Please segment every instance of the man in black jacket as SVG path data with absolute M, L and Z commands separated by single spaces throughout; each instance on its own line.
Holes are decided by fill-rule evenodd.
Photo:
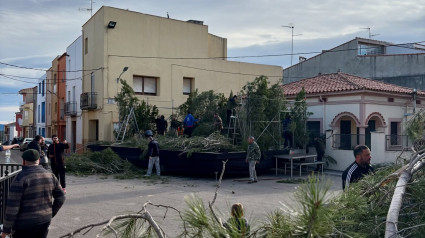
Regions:
M 41 149 L 40 142 L 43 137 L 40 135 L 36 135 L 33 140 L 29 143 L 27 149 L 33 149 L 38 151 L 41 156 Z
M 49 145 L 48 152 L 48 157 L 50 158 L 51 164 L 51 168 L 53 173 L 57 178 L 59 180 L 64 192 L 66 193 L 65 169 L 64 156 L 64 151 L 65 149 L 69 149 L 69 145 L 65 139 L 61 144 L 59 141 L 58 137 L 55 135 L 52 136 L 53 144 Z
M 148 151 L 149 161 L 147 174 L 144 176 L 150 176 L 152 172 L 153 166 L 155 163 L 156 172 L 159 177 L 160 175 L 160 170 L 159 151 L 159 145 L 157 141 L 152 138 L 154 137 L 150 136 L 148 138 L 149 143 L 148 146 Z
M 371 153 L 369 148 L 365 145 L 358 145 L 354 148 L 353 152 L 355 157 L 355 161 L 349 166 L 345 170 L 342 175 L 342 184 L 343 190 L 348 189 L 349 185 L 352 183 L 356 182 L 362 178 L 367 174 L 372 173 L 374 172 L 374 168 L 370 166 L 371 157 Z

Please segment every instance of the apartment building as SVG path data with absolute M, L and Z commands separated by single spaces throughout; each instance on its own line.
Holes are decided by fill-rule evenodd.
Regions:
M 82 67 L 82 36 L 79 36 L 72 44 L 68 46 L 66 52 L 67 56 L 66 71 L 66 102 L 65 106 L 66 126 L 66 138 L 70 145 L 72 152 L 82 152 L 81 144 L 82 146 L 82 113 L 80 107 L 80 102 L 79 98 L 82 92 L 82 78 L 83 74 Z
M 35 120 L 36 130 L 36 134 L 41 135 L 44 137 L 46 136 L 46 74 L 43 75 L 43 76 L 38 79 L 37 94 L 36 114 Z
M 218 93 L 229 95 L 231 91 L 238 92 L 248 82 L 252 81 L 260 75 L 266 75 L 273 83 L 282 80 L 282 68 L 279 66 L 263 65 L 231 61 L 227 61 L 227 39 L 208 33 L 208 26 L 197 20 L 184 21 L 160 17 L 126 10 L 103 6 L 83 25 L 83 76 L 82 93 L 80 99 L 80 106 L 82 110 L 82 144 L 97 141 L 111 141 L 115 138 L 113 132 L 119 123 L 117 106 L 114 99 L 121 88 L 118 78 L 125 80 L 132 87 L 139 98 L 159 108 L 159 113 L 167 116 L 175 112 L 176 107 L 185 102 L 188 97 L 189 93 L 197 89 L 201 91 L 213 90 Z

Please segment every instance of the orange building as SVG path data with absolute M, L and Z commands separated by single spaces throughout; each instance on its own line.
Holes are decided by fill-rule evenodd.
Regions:
M 46 119 L 47 132 L 47 136 L 50 137 L 55 133 L 61 141 L 65 139 L 66 133 L 66 124 L 64 108 L 65 110 L 66 84 L 66 53 L 65 53 L 55 58 L 52 62 L 52 66 L 50 72 L 46 73 L 52 77 L 48 79 L 47 93 L 46 102 L 49 108 L 46 117 L 51 117 L 51 125 L 48 124 L 50 120 Z

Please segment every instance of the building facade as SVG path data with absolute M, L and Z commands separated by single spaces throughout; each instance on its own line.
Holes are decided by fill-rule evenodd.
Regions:
M 22 133 L 21 133 L 24 138 L 30 137 L 34 137 L 36 133 L 36 128 L 34 119 L 36 113 L 34 107 L 37 103 L 37 91 L 38 89 L 36 85 L 35 87 L 31 88 L 22 89 L 18 92 L 23 96 L 23 100 L 20 104 L 20 112 L 22 115 L 22 122 L 21 127 Z
M 283 85 L 285 97 L 289 100 L 295 99 L 296 94 L 304 88 L 306 92 L 306 100 L 308 107 L 308 111 L 312 113 L 308 120 L 307 125 L 309 133 L 314 135 L 326 134 L 326 154 L 332 156 L 338 163 L 329 167 L 332 169 L 343 170 L 354 161 L 352 150 L 357 144 L 366 144 L 372 149 L 372 163 L 382 163 L 393 162 L 399 152 L 410 148 L 411 144 L 405 133 L 405 126 L 408 119 L 419 110 L 425 108 L 425 91 L 418 90 L 385 83 L 378 81 L 343 73 L 335 73 L 333 74 L 324 74 Z
M 66 124 L 66 138 L 70 145 L 72 152 L 82 152 L 82 112 L 80 108 L 80 102 L 79 98 L 82 92 L 82 78 L 83 74 L 82 67 L 82 36 L 80 36 L 69 46 L 67 48 L 66 52 L 67 56 L 66 73 L 66 102 L 65 106 Z
M 283 70 L 283 83 L 285 84 L 307 78 L 315 77 L 320 74 L 326 74 L 342 72 L 366 78 L 374 79 L 389 83 L 407 87 L 425 90 L 425 45 L 417 44 L 404 44 L 396 45 L 391 43 L 368 39 L 356 38 L 350 41 L 329 50 L 325 50 L 320 54 L 300 62 Z
M 38 81 L 37 92 L 37 105 L 35 109 L 36 111 L 36 115 L 35 119 L 36 123 L 36 134 L 41 135 L 44 137 L 46 136 L 46 74 L 41 77 L 40 77 Z
M 46 74 L 52 76 L 48 81 L 47 94 L 46 101 L 49 105 L 47 106 L 49 107 L 47 117 L 50 117 L 46 124 L 48 129 L 48 137 L 51 137 L 53 135 L 57 135 L 60 141 L 66 139 L 66 124 L 65 115 L 66 81 L 66 66 L 67 54 L 63 53 L 62 55 L 56 57 L 52 62 L 52 67 L 48 70 Z
M 151 105 L 156 105 L 159 109 L 160 114 L 167 116 L 173 114 L 178 106 L 185 102 L 190 92 L 198 88 L 199 92 L 210 90 L 227 95 L 232 91 L 239 92 L 244 85 L 261 75 L 265 75 L 273 82 L 277 82 L 282 79 L 282 68 L 278 66 L 262 65 L 238 62 L 227 61 L 227 40 L 223 38 L 208 33 L 208 27 L 201 22 L 192 20 L 184 21 L 160 17 L 119 9 L 104 6 L 97 12 L 83 26 L 83 78 L 82 93 L 80 98 L 83 122 L 83 144 L 99 140 L 108 141 L 114 140 L 114 128 L 119 124 L 117 107 L 114 98 L 121 89 L 121 84 L 118 78 L 125 80 L 134 90 L 137 96 Z

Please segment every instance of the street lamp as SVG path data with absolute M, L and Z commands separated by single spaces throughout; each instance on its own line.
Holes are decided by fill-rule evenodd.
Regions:
M 281 27 L 291 28 L 291 33 L 292 31 L 291 37 L 292 35 L 291 46 L 291 67 L 293 64 L 292 65 L 293 59 L 293 46 L 294 30 L 294 26 L 291 22 L 290 24 L 286 26 L 287 25 L 282 25 Z M 301 34 L 297 34 L 299 35 L 294 35 L 296 36 L 303 35 Z
M 120 78 L 121 77 L 123 73 L 127 71 L 129 67 L 128 68 L 127 66 L 123 68 L 123 70 L 117 79 L 117 84 L 119 82 Z

